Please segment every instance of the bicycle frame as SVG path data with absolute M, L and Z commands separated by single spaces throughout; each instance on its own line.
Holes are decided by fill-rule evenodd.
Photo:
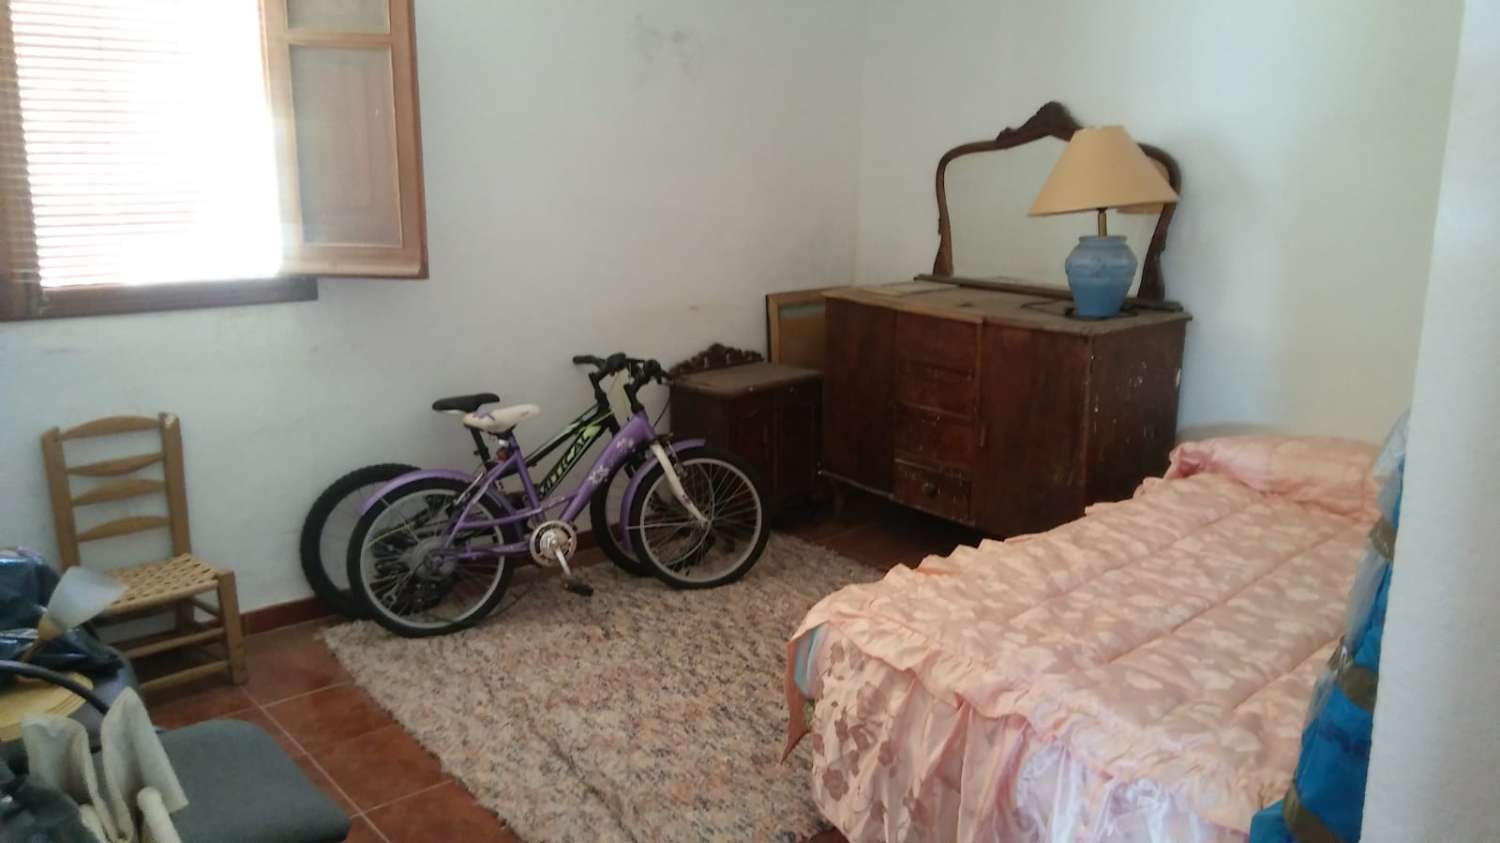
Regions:
M 450 546 L 455 536 L 462 532 L 490 530 L 523 523 L 562 506 L 559 520 L 571 522 L 580 514 L 595 491 L 621 463 L 641 447 L 655 441 L 658 436 L 647 414 L 643 411 L 633 414 L 595 461 L 582 481 L 571 493 L 544 498 L 543 486 L 532 481 L 525 457 L 511 433 L 504 436 L 510 456 L 476 476 L 460 498 L 464 504 L 444 536 L 444 547 Z M 570 427 L 540 450 L 539 455 L 557 448 L 573 432 L 573 444 L 543 480 L 555 486 L 605 428 L 585 434 L 589 421 Z M 499 504 L 508 514 L 494 519 L 472 517 L 475 505 L 494 484 L 512 472 L 518 475 L 526 505 L 518 510 L 503 496 L 490 495 L 488 499 Z M 529 540 L 471 550 L 447 550 L 443 555 L 456 559 L 515 554 L 529 551 Z M 592 411 L 580 416 L 580 421 L 593 415 Z

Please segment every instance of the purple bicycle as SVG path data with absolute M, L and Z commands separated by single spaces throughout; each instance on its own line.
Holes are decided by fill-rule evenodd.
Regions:
M 388 482 L 365 503 L 348 545 L 347 568 L 352 595 L 381 626 L 404 637 L 423 637 L 451 632 L 478 623 L 501 602 L 518 558 L 525 553 L 540 565 L 561 568 L 564 588 L 587 597 L 593 589 L 573 572 L 568 562 L 577 548 L 576 520 L 622 470 L 630 476 L 620 505 L 619 532 L 607 537 L 626 558 L 676 589 L 710 588 L 743 578 L 763 552 L 769 533 L 762 484 L 738 456 L 696 440 L 671 442 L 655 428 L 637 395 L 642 386 L 667 380 L 660 363 L 616 354 L 604 359 L 588 355 L 573 357 L 574 364 L 587 365 L 595 402 L 528 458 L 515 438 L 514 427 L 541 412 L 535 405 L 521 404 L 479 411 L 494 395 L 461 396 L 436 402 L 433 409 L 459 415 L 473 437 L 482 465 L 473 473 L 442 469 L 413 471 Z M 553 493 L 594 442 L 608 433 L 610 441 L 572 492 Z M 618 375 L 629 376 L 623 390 L 631 412 L 622 425 L 602 384 Z M 563 453 L 540 480 L 532 479 L 531 463 L 560 448 Z M 495 442 L 493 455 L 485 437 Z

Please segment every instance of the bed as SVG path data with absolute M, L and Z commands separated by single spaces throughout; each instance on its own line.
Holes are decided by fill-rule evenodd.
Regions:
M 1244 840 L 1253 812 L 1283 796 L 1298 755 L 1299 736 L 1314 680 L 1338 642 L 1347 592 L 1375 516 L 1374 445 L 1335 439 L 1236 437 L 1179 445 L 1165 478 L 1147 480 L 1129 501 L 1091 506 L 1083 518 L 1047 532 L 967 547 L 829 595 L 810 611 L 788 645 L 786 689 L 791 716 L 787 752 L 805 736 L 812 752 L 811 792 L 821 812 L 852 841 L 1139 841 L 1179 843 Z

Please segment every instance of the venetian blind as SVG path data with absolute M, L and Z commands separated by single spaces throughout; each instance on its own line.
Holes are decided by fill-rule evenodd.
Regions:
M 279 271 L 283 256 L 273 119 L 267 98 L 258 0 L 0 0 L 8 8 L 13 64 L 0 55 L 0 83 L 12 96 L 0 95 L 0 112 L 9 104 L 20 112 L 21 148 L 13 137 L 0 148 L 0 181 L 9 196 L 24 188 L 30 203 L 5 201 L 8 274 L 13 279 L 35 278 L 45 287 L 97 284 L 132 284 L 272 277 Z M 24 228 L 28 213 L 34 234 L 28 243 Z

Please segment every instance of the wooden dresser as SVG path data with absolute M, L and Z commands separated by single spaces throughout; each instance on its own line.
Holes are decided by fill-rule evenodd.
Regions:
M 1105 321 L 1070 319 L 1068 294 L 973 288 L 924 281 L 880 287 L 854 287 L 825 292 L 827 341 L 824 376 L 823 464 L 825 477 L 888 496 L 903 504 L 1001 536 L 1044 530 L 1080 516 L 1088 503 L 1129 497 L 1143 478 L 1164 472 L 1174 442 L 1185 327 L 1190 317 L 1180 310 L 1138 309 Z

